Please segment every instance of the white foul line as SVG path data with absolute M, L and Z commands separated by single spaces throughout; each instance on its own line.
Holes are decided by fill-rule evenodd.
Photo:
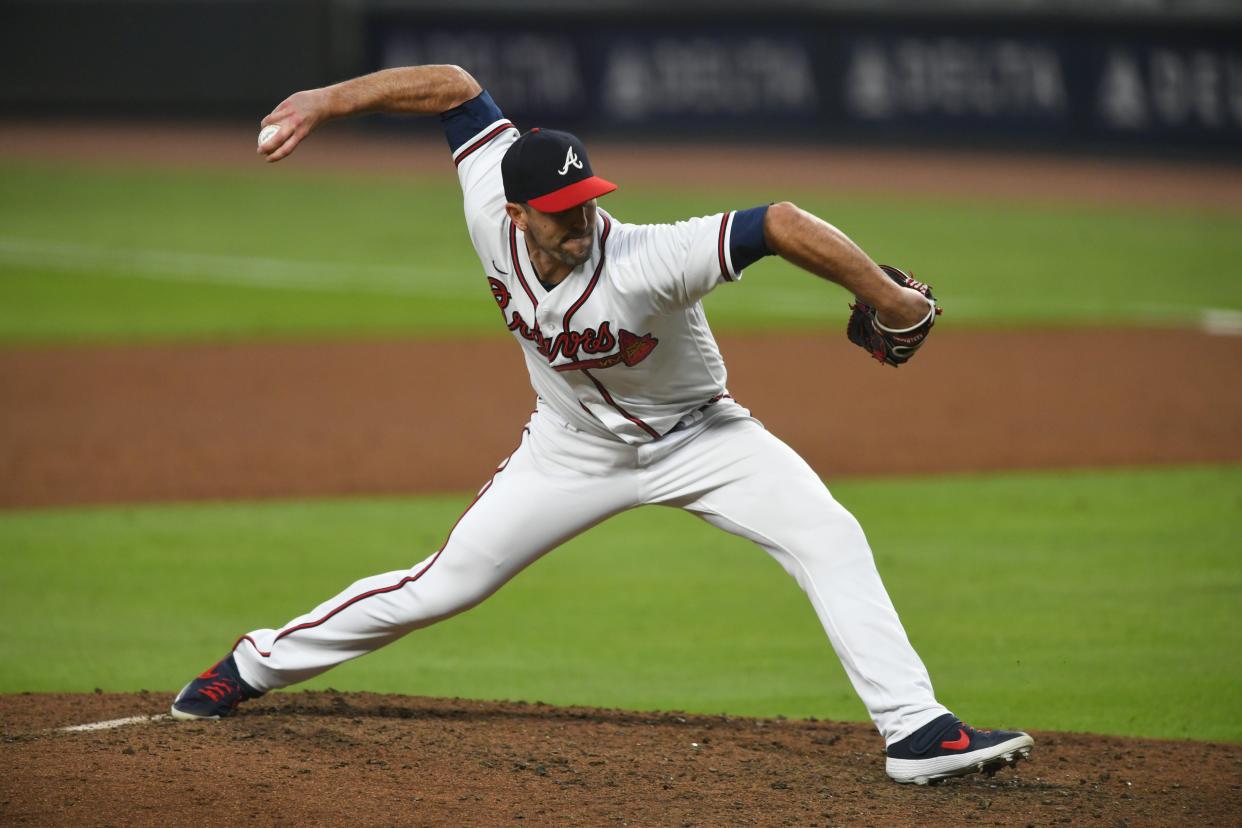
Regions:
M 1207 333 L 1217 335 L 1228 335 L 1235 336 L 1242 335 L 1242 311 L 1216 308 L 1207 308 L 1202 311 L 1201 322 L 1201 328 Z
M 58 728 L 58 732 L 81 732 L 107 730 L 133 724 L 160 721 L 171 718 L 169 714 L 157 714 L 146 716 L 136 716 L 85 724 Z

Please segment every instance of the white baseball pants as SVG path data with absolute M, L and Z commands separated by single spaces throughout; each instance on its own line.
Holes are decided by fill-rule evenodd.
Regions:
M 281 688 L 309 678 L 480 603 L 528 565 L 567 540 L 615 514 L 643 504 L 682 507 L 723 530 L 752 540 L 777 560 L 807 594 L 850 680 L 889 745 L 948 711 L 935 700 L 927 670 L 909 642 L 877 572 L 868 543 L 856 519 L 835 501 L 810 466 L 729 398 L 697 415 L 697 421 L 653 442 L 634 446 L 579 431 L 543 406 L 532 416 L 518 448 L 498 469 L 451 531 L 442 549 L 409 569 L 364 578 L 279 630 L 258 630 L 240 638 L 234 654 L 242 678 L 258 691 Z

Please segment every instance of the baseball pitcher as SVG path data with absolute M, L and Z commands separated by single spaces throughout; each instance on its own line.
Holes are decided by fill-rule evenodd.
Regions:
M 802 459 L 728 394 L 725 366 L 700 302 L 712 289 L 737 289 L 747 267 L 772 254 L 848 290 L 855 298 L 847 336 L 881 362 L 901 366 L 923 345 L 939 310 L 930 289 L 897 269 L 877 265 L 838 229 L 788 202 L 763 205 L 665 224 L 629 224 L 610 215 L 597 201 L 617 186 L 594 173 L 584 144 L 571 134 L 537 127 L 521 133 L 471 75 L 456 66 L 422 66 L 387 70 L 325 88 L 295 93 L 262 121 L 267 137 L 258 150 L 270 163 L 286 158 L 325 120 L 368 112 L 439 115 L 462 188 L 466 225 L 502 323 L 522 350 L 538 403 L 512 454 L 502 461 L 438 549 L 409 569 L 367 577 L 279 628 L 254 630 L 240 637 L 227 657 L 187 684 L 171 705 L 177 719 L 213 719 L 228 715 L 243 701 L 303 681 L 480 603 L 537 558 L 612 515 L 647 503 L 679 507 L 728 532 L 751 540 L 778 561 L 805 591 L 838 657 L 887 745 L 887 772 L 895 781 L 919 783 L 1003 767 L 1029 755 L 1034 741 L 1026 733 L 972 729 L 941 705 L 879 578 L 864 532 Z

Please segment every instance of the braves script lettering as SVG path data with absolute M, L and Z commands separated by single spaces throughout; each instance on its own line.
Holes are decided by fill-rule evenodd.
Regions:
M 566 331 L 558 334 L 552 342 L 550 349 L 546 355 L 551 362 L 560 355 L 570 359 L 576 358 L 580 350 L 588 354 L 595 354 L 609 351 L 616 345 L 616 341 L 610 330 L 610 323 L 606 321 L 600 325 L 599 329 L 587 328 L 582 331 Z
M 618 339 L 612 332 L 612 322 L 605 321 L 597 328 L 563 331 L 550 338 L 542 334 L 537 321 L 532 327 L 517 310 L 506 313 L 512 297 L 505 285 L 497 279 L 488 277 L 489 285 L 509 330 L 536 344 L 537 351 L 551 362 L 560 357 L 576 361 L 579 355 L 594 355 L 612 351 L 618 344 Z M 646 334 L 641 337 L 621 328 L 620 333 L 620 351 L 609 356 L 554 366 L 557 371 L 610 367 L 622 363 L 631 367 L 645 359 L 658 343 L 658 339 Z

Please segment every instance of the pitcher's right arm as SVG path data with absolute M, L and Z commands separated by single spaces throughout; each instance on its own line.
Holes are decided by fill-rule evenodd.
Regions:
M 480 94 L 482 88 L 471 75 L 460 67 L 451 65 L 427 65 L 388 69 L 322 88 L 300 91 L 287 98 L 262 120 L 261 127 L 279 124 L 279 131 L 257 149 L 270 162 L 278 161 L 289 155 L 310 132 L 327 120 L 372 112 L 418 114 L 438 114 L 454 108 Z

